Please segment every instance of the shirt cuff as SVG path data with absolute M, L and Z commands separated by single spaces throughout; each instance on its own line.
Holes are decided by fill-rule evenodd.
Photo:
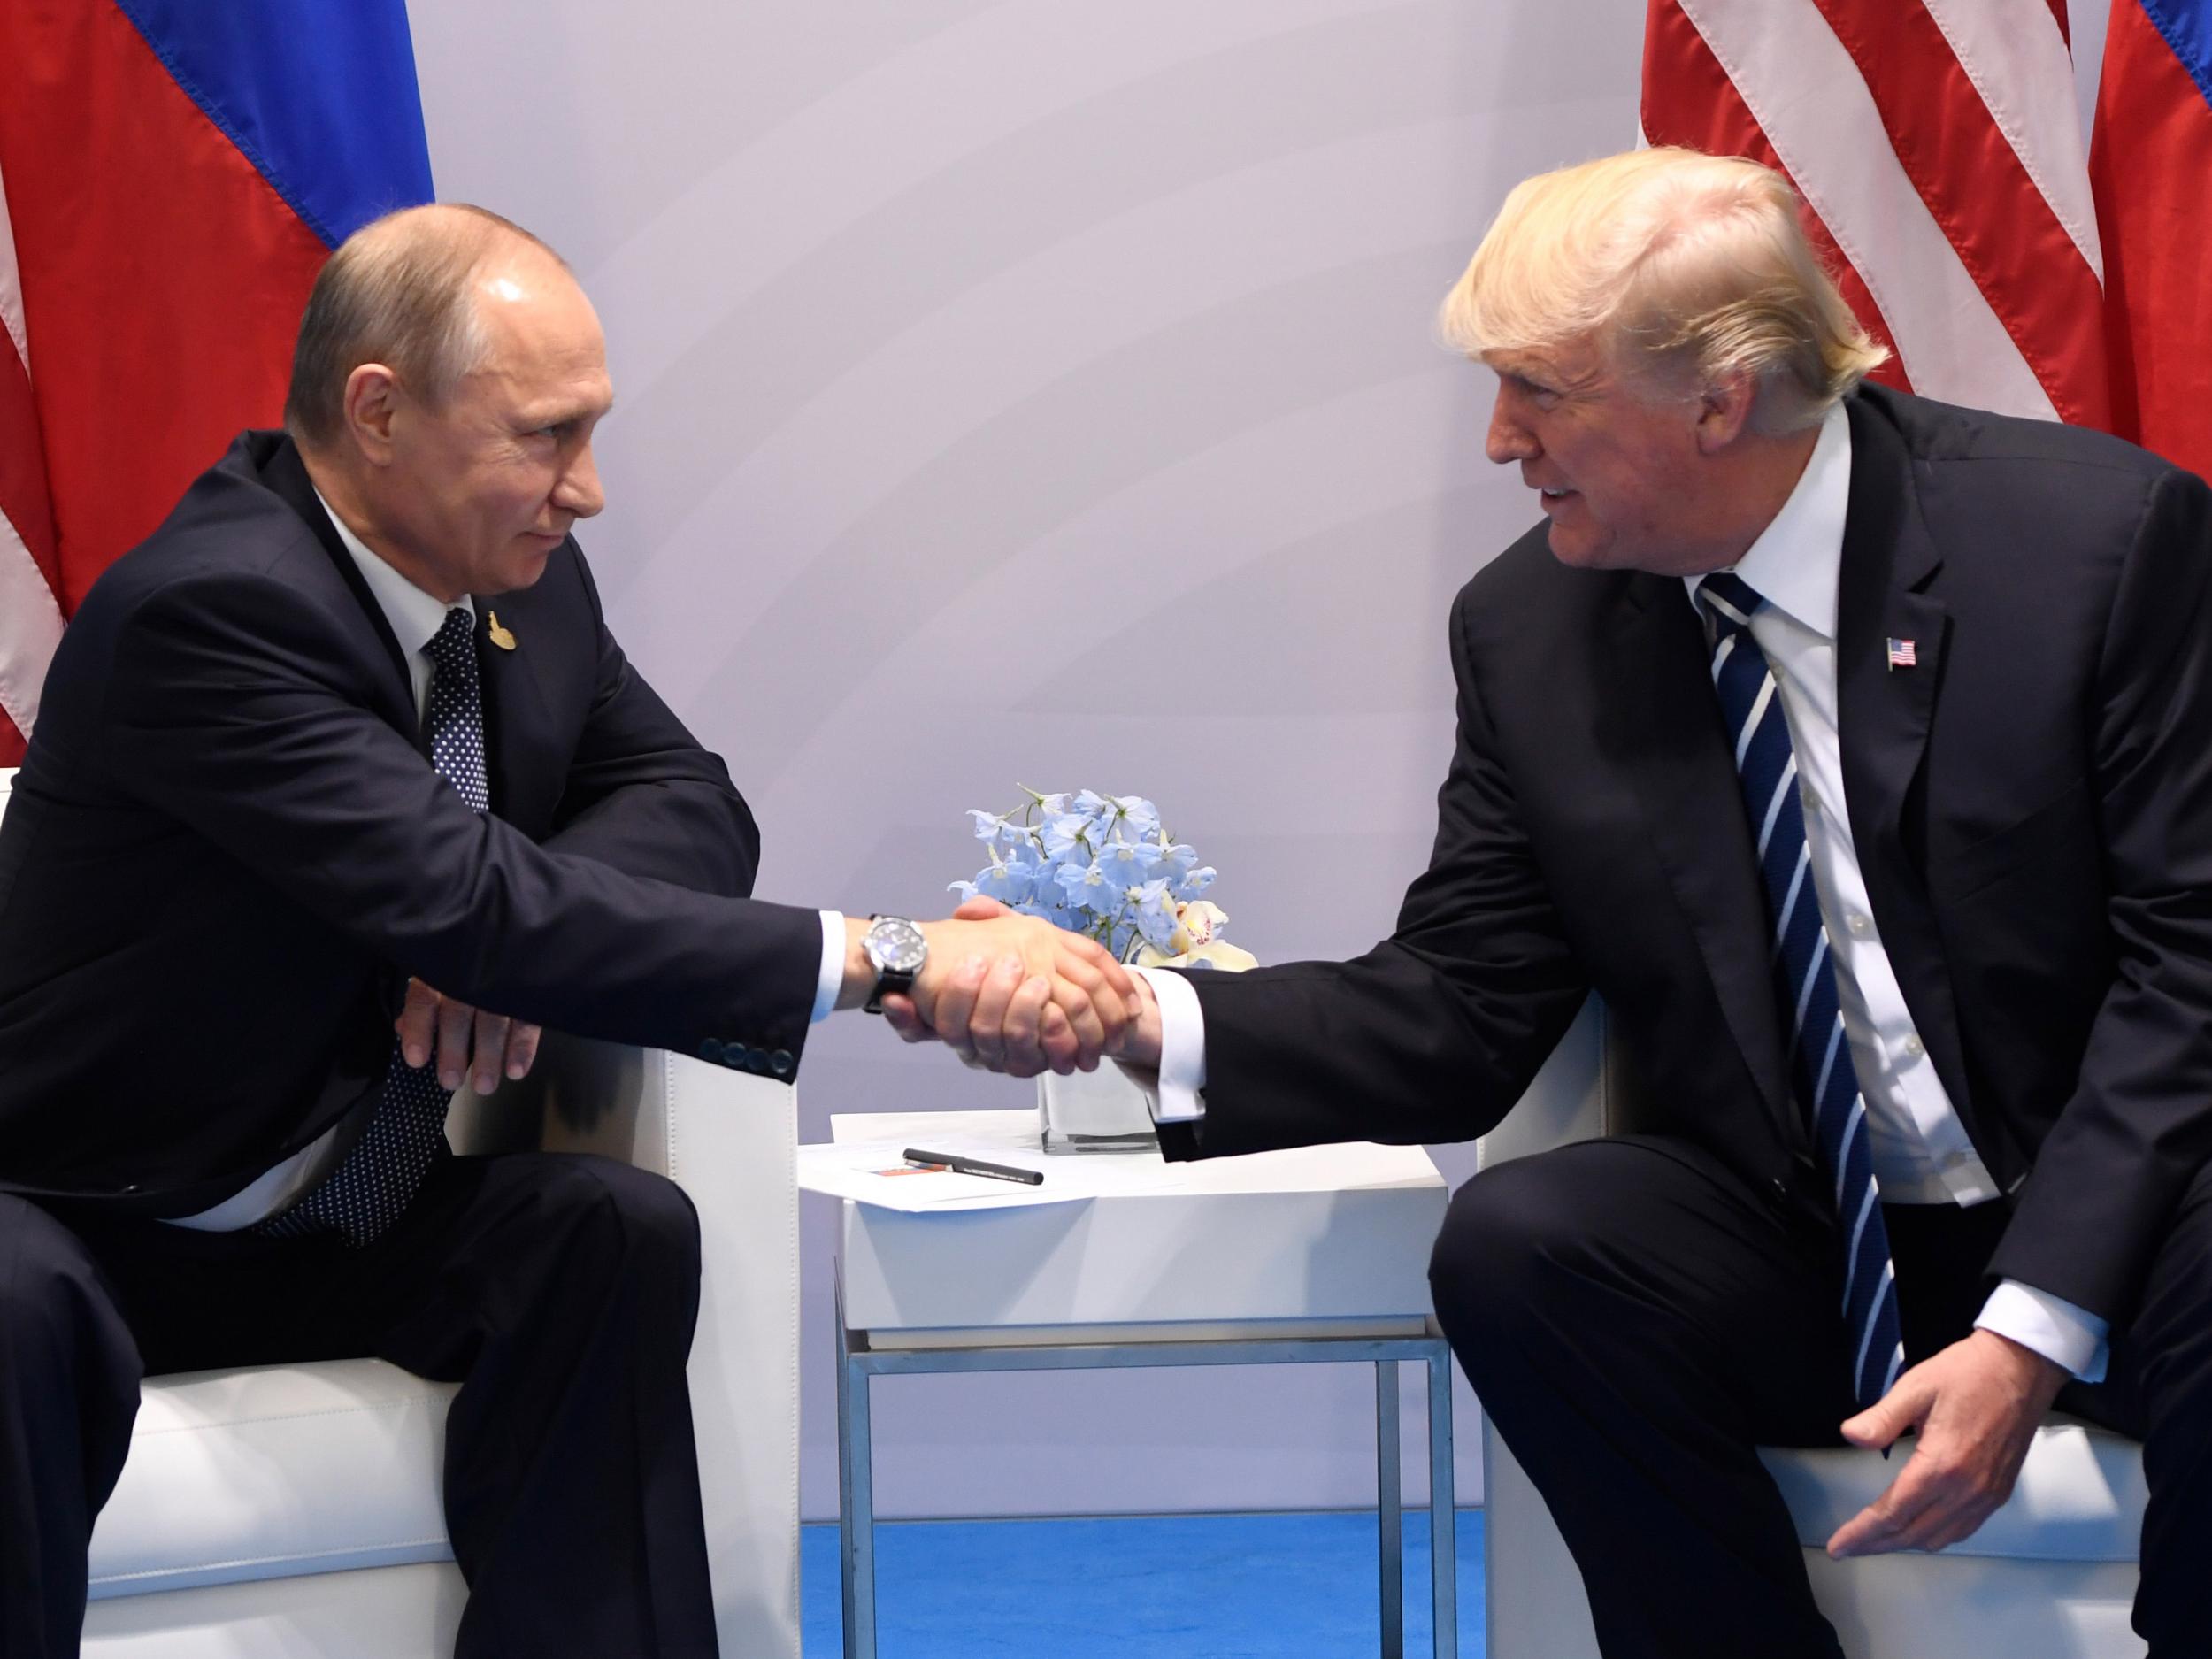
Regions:
M 823 941 L 816 995 L 810 1018 L 811 1023 L 818 1023 L 833 1010 L 842 985 L 845 951 L 845 918 L 841 912 L 826 910 L 820 912 Z
M 2053 1294 L 2008 1278 L 1992 1292 L 1975 1324 L 2026 1348 L 2057 1364 L 2085 1383 L 2103 1381 L 2107 1368 L 2108 1322 Z
M 1162 1036 L 1161 1061 L 1156 1074 L 1145 1068 L 1124 1066 L 1122 1071 L 1143 1090 L 1155 1123 L 1194 1122 L 1204 1118 L 1205 1055 L 1202 1008 L 1194 989 L 1180 973 L 1135 967 L 1133 971 L 1151 984 L 1158 1005 Z

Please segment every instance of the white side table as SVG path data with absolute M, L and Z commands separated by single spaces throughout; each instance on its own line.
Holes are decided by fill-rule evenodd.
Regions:
M 915 1214 L 845 1201 L 838 1280 L 838 1392 L 844 1652 L 848 1659 L 875 1659 L 876 1640 L 870 1386 L 879 1374 L 1328 1362 L 1376 1366 L 1379 1572 L 1383 1655 L 1399 1659 L 1403 1650 L 1398 1363 L 1427 1364 L 1434 1655 L 1452 1659 L 1456 1650 L 1450 1352 L 1431 1317 L 1426 1263 L 1448 1201 L 1444 1181 L 1423 1149 L 1353 1143 L 1169 1165 L 1156 1152 L 1101 1155 L 1158 1175 L 1135 1191 L 1086 1200 L 1083 1226 L 1071 1228 L 1063 1205 Z M 833 1116 L 834 1141 L 891 1141 L 1037 1149 L 1034 1111 Z

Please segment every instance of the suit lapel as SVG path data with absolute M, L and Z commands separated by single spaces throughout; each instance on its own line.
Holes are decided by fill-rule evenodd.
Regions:
M 373 678 L 386 718 L 414 741 L 421 741 L 412 683 L 402 648 L 354 559 L 345 547 L 315 490 L 303 461 L 289 438 L 279 435 L 258 472 L 264 485 L 291 506 L 309 528 L 357 604 L 362 656 Z
M 1863 861 L 1871 848 L 1898 848 L 1904 805 L 1924 758 L 1947 632 L 1946 606 L 1929 588 L 1941 569 L 1941 557 L 1918 516 L 1909 459 L 1898 433 L 1856 398 L 1848 410 L 1853 447 L 1849 499 L 1839 586 L 1836 653 L 1839 722 L 1847 797 L 1855 841 Z M 1916 660 L 1911 667 L 1891 666 L 1891 641 L 1908 646 Z
M 1941 552 L 1922 518 L 1913 457 L 1882 394 L 1870 390 L 1852 397 L 1847 406 L 1853 447 L 1849 501 L 1839 586 L 1836 660 L 1839 732 L 1847 802 L 1855 851 L 1888 958 L 1937 1074 L 1970 1133 L 1975 1127 L 1955 1005 L 1913 829 L 1951 625 L 1940 591 Z M 1912 666 L 1891 666 L 1892 641 L 1910 646 Z
M 477 599 L 480 615 L 475 638 L 485 723 L 488 782 L 494 813 L 533 835 L 541 834 L 552 821 L 567 756 L 552 744 L 553 717 L 539 676 L 549 665 L 546 657 L 553 636 L 534 626 L 539 610 L 531 595 L 518 592 Z M 491 620 L 495 615 L 509 645 L 502 646 L 491 634 Z
M 1802 1135 L 1788 1088 L 1777 987 L 1769 954 L 1766 913 L 1738 779 L 1707 670 L 1701 628 L 1679 580 L 1640 575 L 1624 578 L 1610 618 L 1606 660 L 1610 683 L 1608 707 L 1646 819 L 1647 833 L 1705 962 L 1725 1018 L 1755 1085 L 1793 1145 Z

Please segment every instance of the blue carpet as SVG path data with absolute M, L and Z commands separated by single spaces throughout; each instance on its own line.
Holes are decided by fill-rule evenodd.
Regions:
M 879 1659 L 968 1659 L 999 1655 L 1079 1659 L 1373 1659 L 1379 1650 L 1375 1519 L 1371 1513 L 1306 1513 L 898 1523 L 876 1528 Z M 837 1527 L 831 1524 L 805 1526 L 802 1544 L 804 1659 L 837 1659 L 841 1653 Z M 1456 1526 L 1459 1652 L 1468 1659 L 1484 1655 L 1483 1513 L 1461 1510 Z M 1405 1514 L 1405 1649 L 1409 1659 L 1430 1655 L 1429 1525 L 1425 1511 Z

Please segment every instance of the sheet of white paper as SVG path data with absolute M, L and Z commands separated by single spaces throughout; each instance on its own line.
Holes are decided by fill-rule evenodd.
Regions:
M 1177 1191 L 1186 1185 L 1181 1174 L 1153 1151 L 1048 1156 L 1036 1144 L 1009 1144 L 1007 1138 L 940 1129 L 927 1136 L 806 1145 L 797 1148 L 797 1181 L 803 1189 L 909 1212 L 1069 1203 L 1102 1196 Z M 1046 1179 L 1038 1186 L 909 1166 L 902 1156 L 908 1146 L 943 1153 L 965 1154 L 995 1163 L 1041 1171 Z

